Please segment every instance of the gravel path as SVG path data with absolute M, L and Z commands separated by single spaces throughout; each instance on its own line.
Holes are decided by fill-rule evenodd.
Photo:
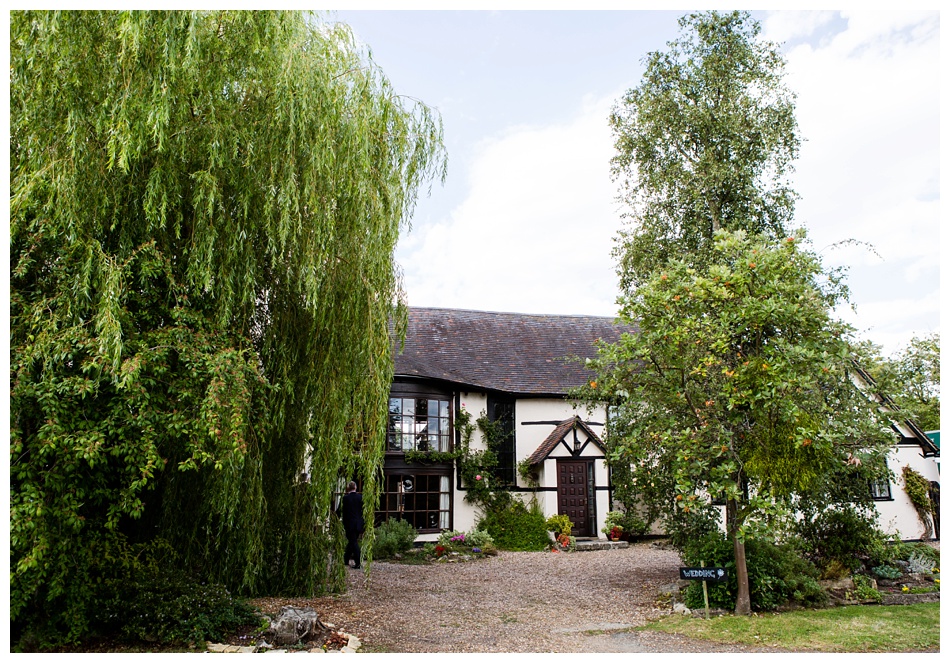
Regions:
M 360 638 L 363 652 L 419 653 L 506 652 L 741 652 L 778 650 L 726 646 L 655 632 L 633 632 L 629 630 L 670 612 L 669 604 L 657 600 L 677 581 L 680 562 L 677 552 L 647 542 L 623 549 L 577 552 L 572 554 L 504 552 L 493 558 L 464 562 L 421 565 L 375 562 L 368 579 L 359 571 L 350 569 L 348 592 L 343 596 L 290 601 L 283 599 L 283 604 L 314 606 L 322 620 Z

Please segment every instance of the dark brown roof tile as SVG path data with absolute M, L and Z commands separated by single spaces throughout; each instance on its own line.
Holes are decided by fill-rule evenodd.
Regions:
M 593 375 L 580 362 L 571 357 L 591 358 L 596 354 L 595 345 L 598 340 L 616 342 L 623 331 L 633 331 L 619 325 L 611 317 L 501 313 L 439 308 L 410 308 L 404 351 L 395 355 L 395 375 L 437 379 L 487 390 L 494 390 L 516 394 L 563 395 L 589 381 Z

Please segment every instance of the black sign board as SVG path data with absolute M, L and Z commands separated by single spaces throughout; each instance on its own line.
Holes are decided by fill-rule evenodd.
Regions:
M 680 578 L 686 580 L 696 580 L 712 582 L 723 582 L 727 580 L 726 570 L 721 567 L 680 567 Z

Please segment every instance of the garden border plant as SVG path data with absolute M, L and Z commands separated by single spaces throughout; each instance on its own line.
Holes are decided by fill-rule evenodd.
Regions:
M 548 517 L 545 523 L 547 530 L 553 534 L 554 540 L 551 546 L 552 552 L 574 552 L 576 549 L 576 537 L 571 534 L 574 525 L 566 514 L 558 514 Z

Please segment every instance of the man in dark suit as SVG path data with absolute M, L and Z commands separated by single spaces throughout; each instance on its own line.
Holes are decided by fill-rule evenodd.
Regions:
M 357 484 L 351 480 L 347 485 L 346 492 L 342 498 L 341 511 L 341 517 L 347 539 L 347 544 L 344 556 L 344 564 L 348 566 L 351 558 L 355 563 L 354 568 L 360 569 L 360 554 L 359 539 L 365 528 L 362 495 L 357 492 Z

